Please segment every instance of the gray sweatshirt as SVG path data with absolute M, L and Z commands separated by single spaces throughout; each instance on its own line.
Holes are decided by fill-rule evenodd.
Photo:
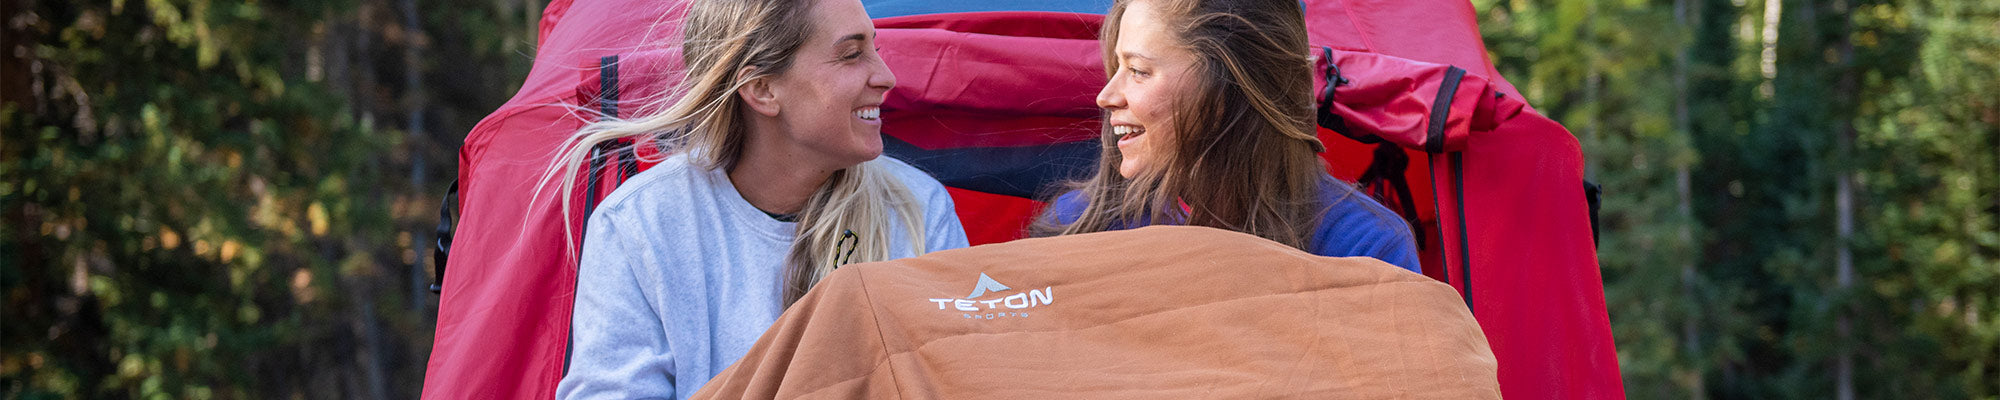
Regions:
M 589 219 L 581 256 L 571 324 L 572 346 L 568 369 L 557 390 L 558 399 L 687 398 L 718 373 L 741 358 L 781 313 L 781 274 L 797 229 L 795 223 L 781 222 L 748 204 L 722 170 L 707 170 L 689 165 L 684 156 L 676 156 L 628 180 L 604 199 Z M 927 252 L 965 247 L 968 243 L 945 187 L 913 166 L 885 157 L 893 172 L 921 203 Z M 901 219 L 892 215 L 890 250 L 893 258 L 912 257 Z

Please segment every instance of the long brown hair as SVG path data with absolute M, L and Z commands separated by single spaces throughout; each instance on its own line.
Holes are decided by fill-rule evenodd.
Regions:
M 567 140 L 541 183 L 556 182 L 564 194 L 574 193 L 578 180 L 555 178 L 576 176 L 596 145 L 625 138 L 686 154 L 693 166 L 709 170 L 733 168 L 739 160 L 749 134 L 738 89 L 756 79 L 786 73 L 815 27 L 810 12 L 820 0 L 704 0 L 691 3 L 682 24 L 682 55 L 686 71 L 679 85 L 667 92 L 644 94 L 636 116 L 627 119 L 609 118 L 588 124 Z M 782 303 L 788 306 L 804 295 L 812 285 L 841 264 L 888 260 L 890 253 L 890 213 L 900 217 L 913 254 L 923 254 L 925 241 L 921 205 L 888 168 L 889 160 L 880 158 L 836 171 L 809 198 L 798 214 L 797 230 L 781 285 Z M 562 195 L 564 217 L 570 216 L 570 196 Z M 752 66 L 754 73 L 738 76 L 739 69 Z M 677 22 L 662 20 L 656 27 Z M 651 163 L 667 156 L 655 155 Z
M 1079 218 L 1063 226 L 1049 212 L 1032 228 L 1036 236 L 1097 232 L 1146 223 L 1177 223 L 1246 232 L 1304 250 L 1328 206 L 1355 192 L 1351 186 L 1328 177 L 1316 153 L 1324 148 L 1315 136 L 1309 47 L 1302 9 L 1296 0 L 1144 0 L 1155 6 L 1172 40 L 1195 57 L 1170 123 L 1176 141 L 1152 168 L 1127 180 L 1117 172 L 1122 159 L 1108 121 L 1103 127 L 1102 154 L 1094 177 L 1072 184 L 1087 203 Z M 1117 72 L 1116 52 L 1120 21 L 1133 0 L 1118 0 L 1109 11 L 1100 34 L 1107 78 Z M 1329 187 L 1338 194 L 1332 199 L 1322 198 Z

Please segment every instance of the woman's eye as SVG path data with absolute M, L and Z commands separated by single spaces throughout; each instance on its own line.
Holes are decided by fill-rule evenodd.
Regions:
M 1150 77 L 1150 73 L 1149 71 L 1136 68 L 1132 68 L 1128 67 L 1127 69 L 1136 77 L 1143 78 Z
M 852 60 L 860 58 L 862 53 L 858 51 L 847 54 L 841 58 L 844 60 Z

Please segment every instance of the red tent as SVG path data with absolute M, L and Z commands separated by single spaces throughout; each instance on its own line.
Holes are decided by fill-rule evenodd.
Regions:
M 1322 132 L 1330 169 L 1337 177 L 1358 181 L 1415 224 L 1426 274 L 1459 287 L 1492 344 L 1504 395 L 1527 398 L 1623 398 L 1595 256 L 1578 143 L 1564 128 L 1529 108 L 1487 60 L 1472 7 L 1462 0 L 1307 0 L 1305 5 L 1311 39 L 1321 55 Z M 680 2 L 613 0 L 577 3 L 555 0 L 544 12 L 535 66 L 517 95 L 473 129 L 461 151 L 457 224 L 442 235 L 452 251 L 439 273 L 442 287 L 436 338 L 424 387 L 424 397 L 549 398 L 563 371 L 576 269 L 554 193 L 529 196 L 558 144 L 589 119 L 573 106 L 631 117 L 617 99 L 664 88 L 679 65 L 673 25 Z M 973 245 L 1016 239 L 1052 182 L 1074 176 L 1094 163 L 1098 122 L 1093 97 L 1104 81 L 1095 35 L 1109 1 L 1003 0 L 968 2 L 925 0 L 863 0 L 878 26 L 883 57 L 900 80 L 884 107 L 886 152 L 932 173 L 950 187 Z M 595 185 L 571 198 L 586 205 L 647 166 L 627 153 L 609 154 L 587 174 Z M 570 216 L 570 232 L 578 232 L 588 207 L 577 207 Z

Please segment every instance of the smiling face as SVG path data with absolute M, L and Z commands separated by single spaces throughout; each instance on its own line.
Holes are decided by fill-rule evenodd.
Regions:
M 1116 68 L 1096 99 L 1097 105 L 1109 112 L 1108 121 L 1114 134 L 1118 135 L 1117 147 L 1122 160 L 1118 168 L 1119 175 L 1129 179 L 1144 171 L 1159 168 L 1165 157 L 1171 154 L 1177 134 L 1172 131 L 1171 116 L 1195 60 L 1195 56 L 1175 41 L 1153 2 L 1142 0 L 1128 4 L 1119 21 L 1113 55 Z
M 819 156 L 828 167 L 841 168 L 874 159 L 882 153 L 880 106 L 896 80 L 876 51 L 874 26 L 858 0 L 819 0 L 812 7 L 811 14 L 813 30 L 798 50 L 790 67 L 780 74 L 770 78 L 770 91 L 778 105 L 776 115 L 777 126 L 803 153 Z

